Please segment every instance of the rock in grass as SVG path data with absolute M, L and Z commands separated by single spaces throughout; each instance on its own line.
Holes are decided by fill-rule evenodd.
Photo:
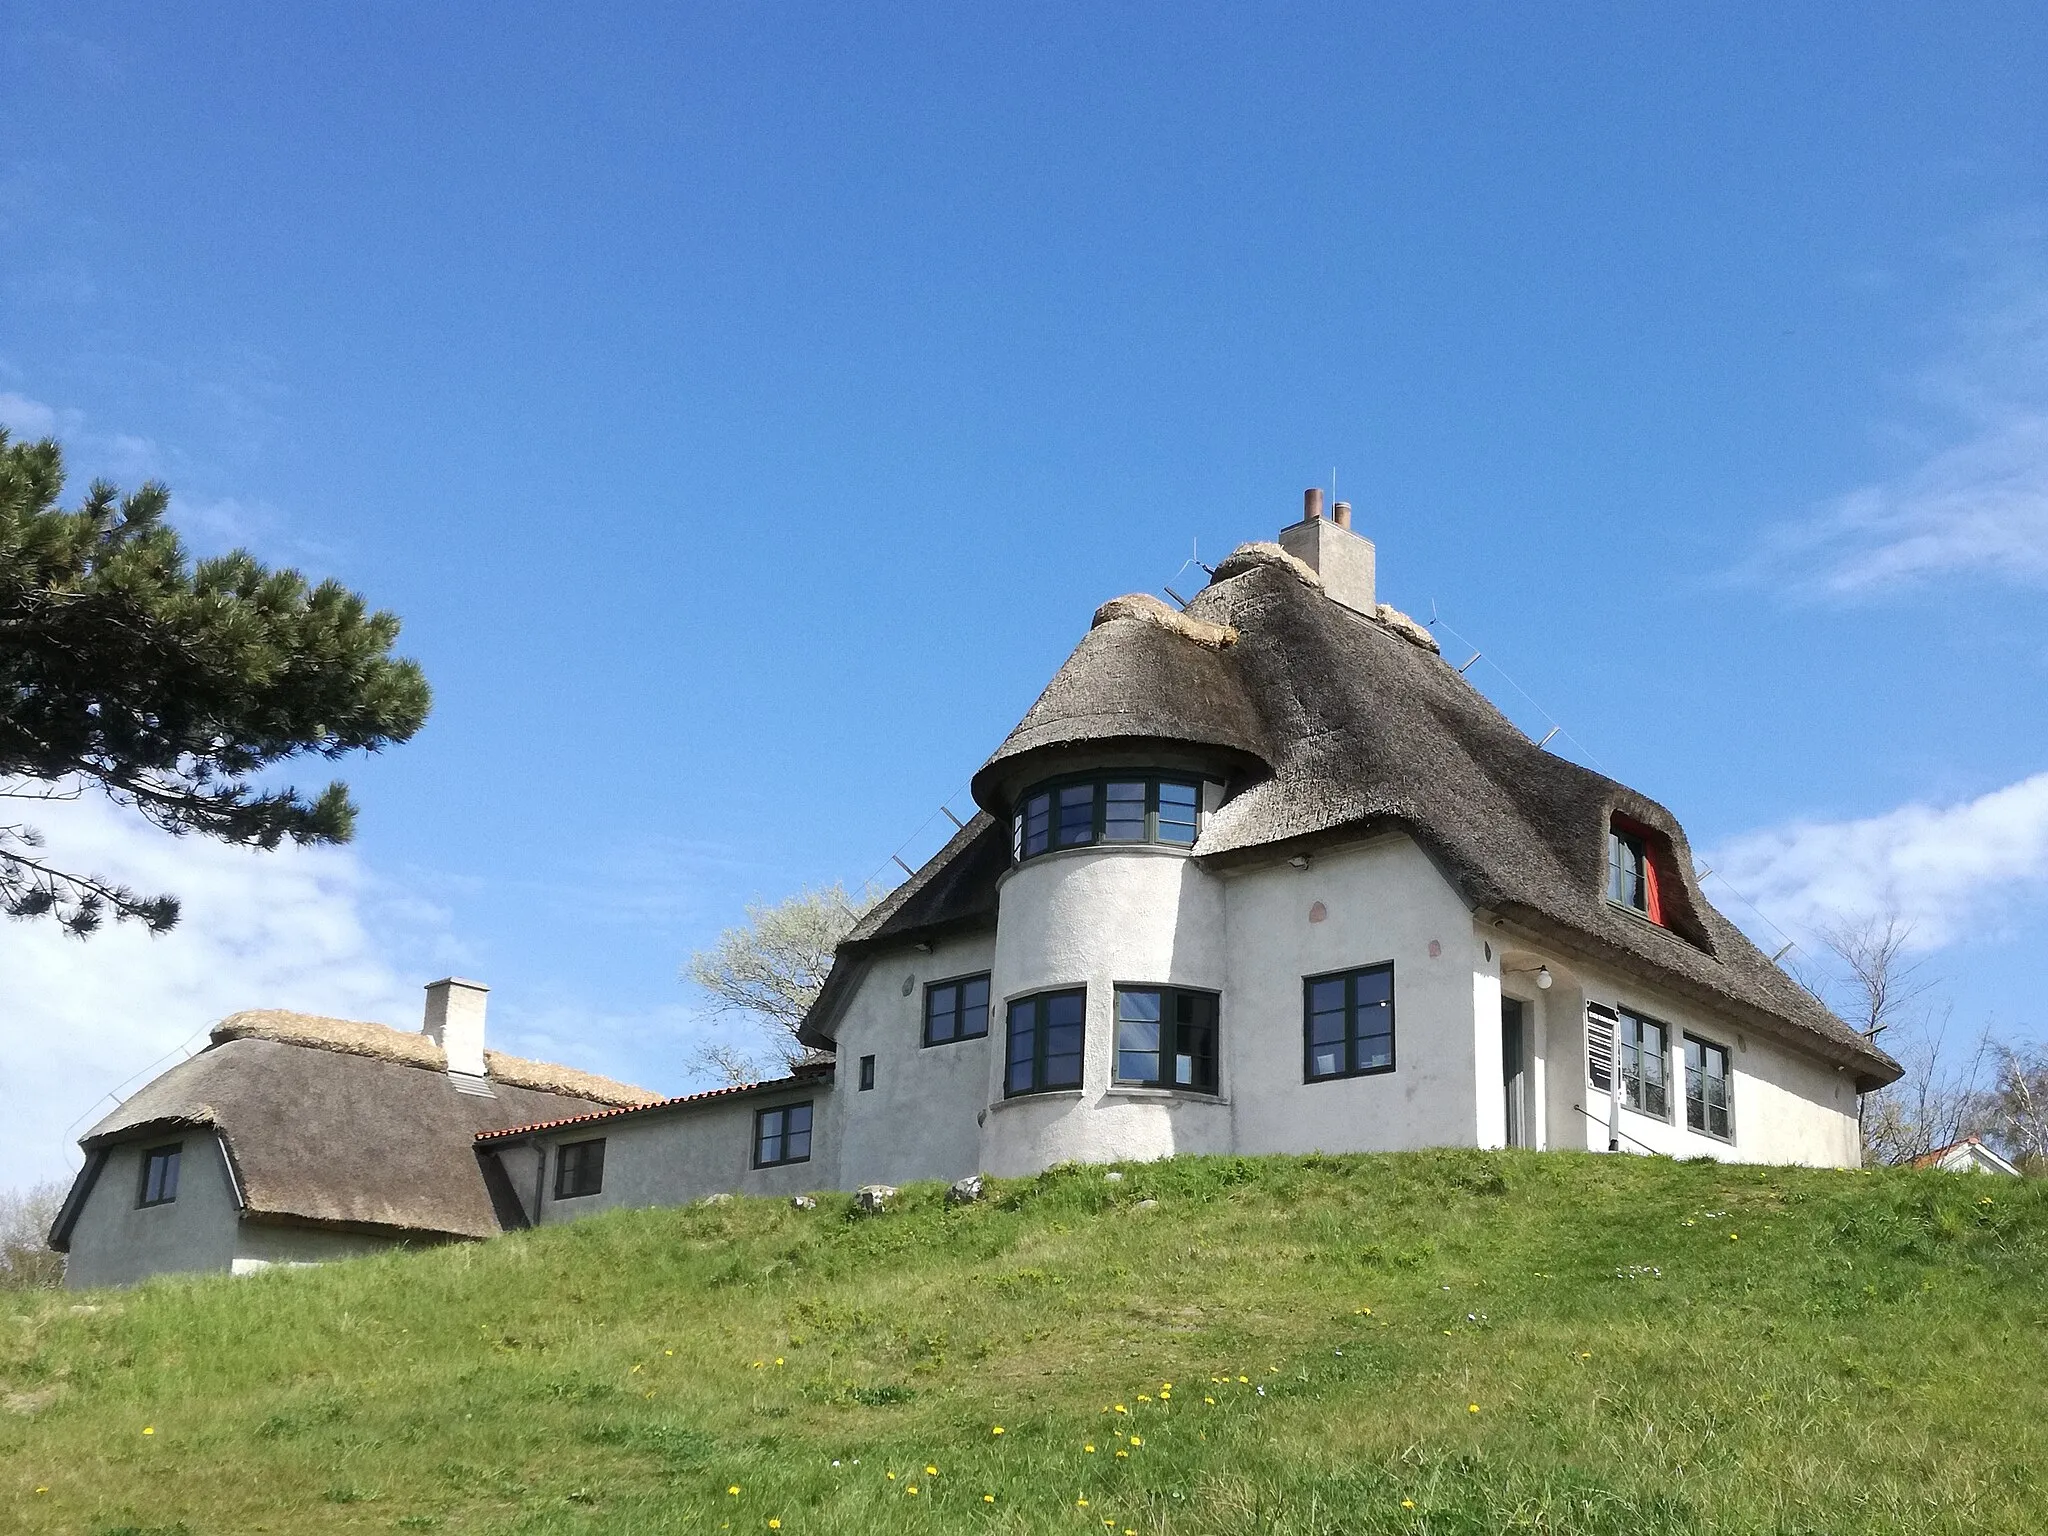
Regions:
M 809 1195 L 800 1194 L 791 1197 L 790 1204 L 795 1210 L 806 1211 L 815 1209 L 817 1205 L 816 1199 Z
M 715 1207 L 730 1204 L 735 1197 L 729 1192 L 717 1192 L 704 1197 L 696 1203 L 702 1207 Z
M 975 1173 L 963 1177 L 953 1182 L 947 1191 L 948 1204 L 965 1204 L 978 1202 L 985 1197 L 985 1183 L 981 1174 Z
M 897 1187 L 884 1184 L 870 1184 L 859 1187 L 855 1199 L 856 1207 L 864 1213 L 874 1214 L 885 1210 L 898 1193 Z
M 1152 1198 L 1146 1198 L 1137 1202 L 1134 1208 L 1138 1210 L 1148 1210 L 1158 1208 L 1159 1200 Z
M 1122 1171 L 1112 1169 L 1104 1173 L 1103 1178 L 1106 1183 L 1120 1183 L 1124 1177 Z

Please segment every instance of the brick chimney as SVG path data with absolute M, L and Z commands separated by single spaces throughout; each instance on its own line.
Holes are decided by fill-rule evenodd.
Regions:
M 484 983 L 452 977 L 427 984 L 423 1033 L 444 1049 L 449 1073 L 478 1078 L 485 1076 L 485 1016 L 489 988 Z
M 1335 521 L 1323 516 L 1323 494 L 1319 487 L 1304 492 L 1304 519 L 1281 530 L 1279 541 L 1283 549 L 1318 571 L 1328 597 L 1362 614 L 1372 616 L 1376 608 L 1376 557 L 1374 544 L 1351 529 L 1351 505 L 1346 502 L 1335 503 Z

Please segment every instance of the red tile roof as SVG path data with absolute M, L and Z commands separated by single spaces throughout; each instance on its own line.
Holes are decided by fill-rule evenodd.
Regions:
M 474 1139 L 479 1145 L 495 1144 L 561 1128 L 610 1121 L 718 1100 L 795 1087 L 830 1080 L 834 1073 L 834 1063 L 827 1062 L 799 1068 L 787 1077 L 737 1085 L 658 1101 L 650 1104 L 628 1106 L 478 1133 Z

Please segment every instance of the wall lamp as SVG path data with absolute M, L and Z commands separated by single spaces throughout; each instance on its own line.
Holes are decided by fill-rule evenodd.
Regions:
M 1547 965 L 1543 964 L 1531 970 L 1527 968 L 1506 972 L 1511 975 L 1534 974 L 1535 984 L 1539 990 L 1550 990 L 1554 983 L 1554 979 Z

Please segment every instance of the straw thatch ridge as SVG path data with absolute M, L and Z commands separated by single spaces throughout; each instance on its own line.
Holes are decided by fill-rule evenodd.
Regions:
M 403 1031 L 382 1024 L 303 1014 L 284 1010 L 248 1010 L 229 1016 L 214 1027 L 209 1037 L 216 1044 L 243 1039 L 259 1039 L 352 1055 L 387 1063 L 445 1072 L 447 1063 L 443 1048 L 423 1033 Z M 486 1070 L 492 1081 L 548 1093 L 559 1093 L 609 1105 L 637 1105 L 660 1101 L 661 1094 L 559 1064 L 535 1061 L 494 1051 L 485 1051 Z
M 1428 631 L 1388 607 L 1368 617 L 1327 599 L 1313 571 L 1274 545 L 1252 544 L 1226 558 L 1183 617 L 1237 632 L 1229 647 L 1199 647 L 1138 614 L 1123 612 L 1092 627 L 1016 729 L 973 779 L 973 794 L 992 822 L 1006 825 L 1016 795 L 1041 773 L 1141 751 L 1211 762 L 1227 786 L 1223 805 L 1207 820 L 1193 855 L 1210 868 L 1286 856 L 1387 831 L 1412 837 L 1472 907 L 1518 923 L 1570 956 L 1613 967 L 1720 1009 L 1845 1069 L 1864 1092 L 1897 1078 L 1901 1067 L 1768 960 L 1700 891 L 1684 829 L 1662 804 L 1537 746 L 1438 655 Z M 994 910 L 995 886 L 1007 866 L 1007 839 L 957 840 L 917 876 L 918 897 L 873 915 L 843 950 L 801 1036 L 814 1047 L 829 1044 L 838 1011 L 873 951 Z M 1617 814 L 1643 827 L 1666 884 L 1664 927 L 1617 908 L 1603 896 L 1607 829 Z
M 1170 607 L 1158 598 L 1148 593 L 1133 593 L 1110 600 L 1096 610 L 1091 623 L 1091 629 L 1122 617 L 1150 623 L 1193 642 L 1217 650 L 1236 642 L 1238 633 L 1230 626 L 1204 622 Z

